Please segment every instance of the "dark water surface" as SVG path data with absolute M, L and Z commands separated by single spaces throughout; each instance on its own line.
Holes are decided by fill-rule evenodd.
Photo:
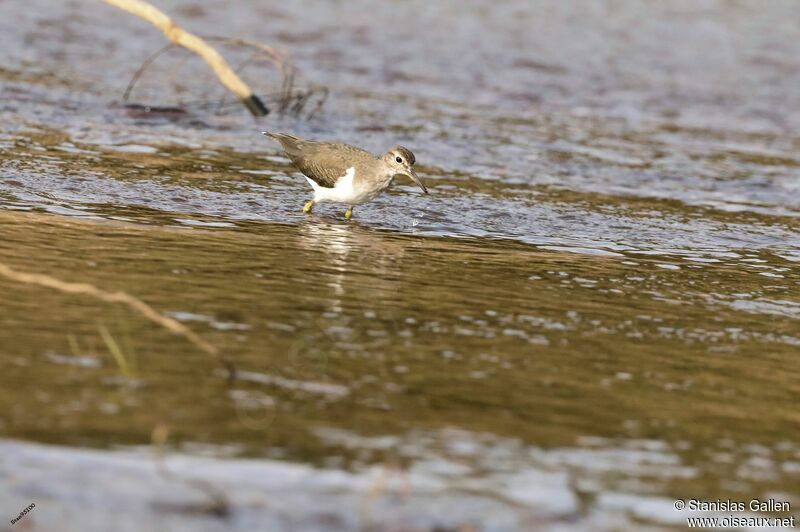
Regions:
M 419 529 L 466 524 L 488 530 L 671 527 L 686 523 L 673 500 L 776 498 L 800 508 L 800 231 L 800 5 L 792 3 L 479 2 L 299 2 L 275 6 L 254 2 L 158 2 L 188 28 L 204 34 L 247 36 L 290 50 L 307 82 L 328 85 L 332 95 L 316 118 L 269 117 L 256 122 L 242 110 L 218 115 L 193 105 L 178 119 L 140 117 L 116 104 L 135 67 L 163 43 L 156 30 L 101 3 L 32 1 L 0 3 L 0 262 L 15 270 L 127 292 L 192 329 L 236 364 L 239 378 L 230 383 L 217 360 L 124 307 L 0 278 L 0 435 L 8 439 L 0 463 L 0 494 L 13 502 L 9 516 L 36 499 L 31 521 L 45 528 L 59 521 L 46 510 L 62 504 L 77 529 L 105 527 L 86 517 L 96 511 L 110 524 L 118 514 L 60 488 L 84 474 L 69 465 L 94 460 L 91 471 L 115 473 L 86 480 L 87 489 L 111 490 L 121 463 L 150 463 L 135 451 L 150 444 L 153 427 L 167 427 L 169 449 L 186 460 L 181 467 L 239 494 L 229 521 L 170 513 L 170 529 L 252 529 L 253 522 L 302 529 Z M 303 179 L 258 132 L 267 128 L 355 143 L 377 152 L 399 142 L 413 149 L 430 196 L 403 182 L 345 222 L 338 207 L 322 206 L 310 217 L 300 211 L 309 191 Z M 223 94 L 201 65 L 175 52 L 133 93 L 136 101 L 169 105 Z M 304 466 L 297 498 L 262 507 L 244 485 L 271 474 L 288 480 L 298 476 Z M 119 512 L 160 492 L 144 479 L 131 478 Z M 30 465 L 65 468 L 51 489 Z M 85 456 L 71 449 L 41 450 L 33 442 L 99 449 Z M 249 82 L 270 86 L 269 69 L 251 68 Z M 145 504 L 137 514 L 158 524 L 163 512 Z M 380 506 L 380 519 L 363 517 L 363 501 Z M 368 473 L 391 471 L 390 490 Z

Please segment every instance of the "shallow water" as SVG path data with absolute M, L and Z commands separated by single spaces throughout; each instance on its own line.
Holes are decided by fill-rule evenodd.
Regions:
M 156 31 L 105 6 L 75 0 L 58 6 L 36 0 L 0 5 L 0 261 L 13 269 L 127 292 L 196 331 L 235 364 L 238 378 L 231 383 L 217 360 L 125 308 L 0 278 L 0 435 L 19 440 L 117 451 L 149 444 L 154 426 L 167 426 L 171 451 L 220 459 L 217 467 L 236 478 L 235 456 L 267 466 L 277 460 L 353 475 L 340 489 L 375 491 L 358 476 L 376 466 L 407 470 L 411 494 L 442 484 L 450 494 L 418 521 L 383 522 L 386 527 L 448 525 L 478 498 L 513 509 L 511 519 L 466 521 L 486 529 L 681 526 L 673 499 L 777 498 L 798 505 L 800 302 L 800 135 L 800 29 L 794 2 L 677 4 L 512 2 L 498 6 L 449 2 L 385 4 L 302 2 L 267 8 L 255 3 L 158 3 L 198 33 L 246 35 L 290 50 L 308 81 L 329 86 L 332 96 L 315 119 L 271 117 L 256 122 L 242 111 L 217 115 L 193 106 L 178 119 L 141 116 L 115 104 L 132 72 L 161 42 Z M 403 182 L 345 222 L 338 207 L 320 206 L 311 217 L 299 211 L 309 192 L 297 173 L 258 132 L 266 128 L 352 142 L 378 152 L 399 142 L 414 150 L 430 196 Z M 151 78 L 133 93 L 138 102 L 172 104 L 197 98 L 196 86 L 217 89 L 201 67 L 188 61 L 171 85 Z M 26 476 L 12 464 L 18 448 L 10 444 L 4 474 Z M 354 505 L 340 508 L 343 529 L 356 526 L 345 517 Z M 148 485 L 133 483 L 130 491 L 146 499 Z M 227 525 L 247 529 L 247 518 Z

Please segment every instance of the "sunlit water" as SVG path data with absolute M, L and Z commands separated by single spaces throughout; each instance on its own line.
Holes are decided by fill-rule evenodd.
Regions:
M 162 43 L 158 32 L 108 6 L 82 1 L 59 4 L 36 0 L 0 3 L 0 261 L 14 269 L 130 293 L 201 334 L 235 364 L 239 377 L 231 383 L 217 360 L 125 308 L 0 279 L 0 435 L 21 441 L 115 450 L 106 454 L 5 442 L 0 476 L 11 516 L 36 499 L 30 519 L 46 528 L 60 523 L 46 506 L 110 521 L 125 511 L 177 528 L 193 526 L 183 511 L 147 505 L 170 491 L 149 477 L 129 476 L 130 492 L 114 494 L 104 509 L 63 489 L 83 474 L 74 464 L 93 463 L 86 490 L 104 494 L 129 463 L 151 463 L 141 446 L 150 444 L 153 427 L 167 427 L 177 472 L 204 477 L 230 495 L 234 517 L 202 526 L 251 529 L 254 522 L 309 529 L 475 525 L 487 529 L 681 527 L 684 515 L 671 509 L 674 498 L 778 498 L 800 508 L 798 424 L 800 329 L 800 135 L 800 31 L 795 3 L 631 4 L 405 2 L 386 4 L 303 2 L 282 5 L 158 2 L 198 33 L 246 36 L 289 49 L 309 82 L 328 85 L 333 95 L 312 121 L 279 116 L 255 121 L 242 110 L 219 115 L 193 107 L 177 120 L 143 117 L 116 104 L 133 70 Z M 309 217 L 300 210 L 309 193 L 303 179 L 258 132 L 266 128 L 355 143 L 379 152 L 398 142 L 414 150 L 430 196 L 403 182 L 344 222 L 340 208 L 322 205 Z M 172 105 L 200 85 L 217 99 L 222 93 L 200 65 L 187 62 L 183 79 L 144 81 L 134 100 Z M 63 474 L 48 492 L 38 469 L 50 463 Z M 286 480 L 286 491 L 262 481 L 269 473 Z M 270 492 L 281 510 L 265 508 L 258 497 Z M 177 53 L 162 64 L 162 74 L 185 58 Z M 126 378 L 113 351 L 127 358 Z M 98 522 L 75 520 L 81 530 Z

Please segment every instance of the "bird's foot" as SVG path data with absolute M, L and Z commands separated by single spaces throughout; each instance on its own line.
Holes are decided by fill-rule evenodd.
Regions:
M 344 212 L 345 219 L 349 220 L 352 216 L 353 212 L 353 208 L 351 207 L 350 207 Z
M 313 209 L 314 204 L 314 200 L 310 200 L 305 203 L 305 204 L 303 208 L 303 212 L 306 214 L 311 213 Z

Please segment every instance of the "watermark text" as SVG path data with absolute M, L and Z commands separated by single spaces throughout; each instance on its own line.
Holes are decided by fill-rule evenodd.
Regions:
M 11 519 L 11 523 L 12 525 L 21 520 L 23 516 L 24 516 L 34 508 L 35 508 L 35 503 L 32 503 L 22 511 L 17 518 Z

